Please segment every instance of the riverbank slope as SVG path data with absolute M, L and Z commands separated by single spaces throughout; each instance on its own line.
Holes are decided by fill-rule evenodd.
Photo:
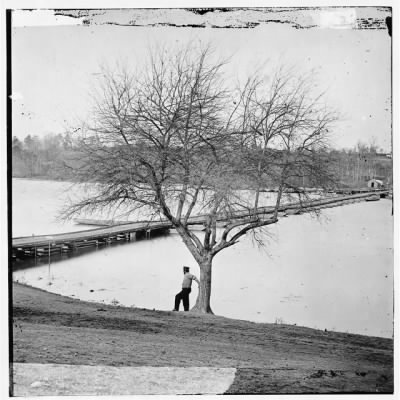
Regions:
M 308 393 L 326 393 L 393 392 L 393 340 L 382 338 L 334 332 L 328 332 L 297 326 L 255 323 L 209 315 L 201 315 L 120 307 L 79 301 L 20 284 L 13 283 L 13 362 L 20 363 L 127 366 L 174 367 L 209 367 L 236 368 L 235 379 L 226 394 Z

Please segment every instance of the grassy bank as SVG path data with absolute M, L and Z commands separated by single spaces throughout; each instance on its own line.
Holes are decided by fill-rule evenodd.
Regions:
M 393 341 L 389 339 L 334 332 L 327 332 L 296 326 L 255 323 L 208 315 L 201 315 L 118 307 L 80 301 L 19 284 L 13 283 L 13 358 L 15 362 L 127 366 L 166 366 L 187 367 L 192 366 L 237 367 L 236 379 L 227 393 L 276 393 L 393 392 Z

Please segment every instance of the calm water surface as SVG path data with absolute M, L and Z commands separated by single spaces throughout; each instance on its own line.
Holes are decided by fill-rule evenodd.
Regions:
M 324 329 L 388 337 L 392 337 L 393 305 L 393 226 L 390 200 L 367 202 L 325 210 L 320 221 L 305 215 L 283 218 L 269 230 L 272 235 L 264 249 L 259 249 L 248 236 L 243 238 L 240 243 L 222 252 L 214 258 L 212 296 L 212 308 L 215 313 L 223 316 L 260 322 L 273 322 L 294 324 Z M 172 310 L 174 295 L 179 291 L 183 264 L 191 265 L 193 274 L 199 275 L 198 267 L 177 234 L 171 231 L 171 235 L 109 247 L 57 261 L 44 259 L 32 267 L 14 271 L 13 279 L 53 292 L 85 300 L 162 310 Z M 13 180 L 13 236 L 56 233 L 84 229 L 72 222 L 61 224 L 55 218 L 67 195 L 65 183 L 21 180 Z M 193 304 L 197 295 L 197 289 L 195 284 L 190 298 Z

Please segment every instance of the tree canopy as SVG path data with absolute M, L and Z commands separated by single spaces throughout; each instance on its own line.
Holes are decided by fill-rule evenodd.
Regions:
M 333 185 L 336 178 L 330 165 L 328 134 L 338 116 L 325 106 L 322 95 L 314 95 L 311 77 L 297 77 L 292 73 L 282 69 L 270 75 L 257 73 L 245 82 L 232 87 L 224 72 L 227 61 L 218 61 L 210 46 L 200 47 L 193 46 L 171 52 L 161 49 L 151 52 L 144 70 L 132 72 L 127 68 L 104 72 L 102 83 L 95 100 L 92 121 L 86 121 L 79 133 L 81 166 L 74 171 L 79 182 L 91 185 L 87 197 L 69 206 L 64 215 L 71 216 L 81 212 L 123 208 L 132 211 L 142 209 L 152 213 L 153 218 L 165 218 L 171 222 L 200 267 L 200 288 L 195 310 L 210 313 L 211 275 L 213 257 L 222 250 L 233 245 L 248 232 L 277 222 L 279 207 L 285 194 L 295 192 L 301 199 L 307 196 L 305 185 L 322 188 Z M 264 215 L 258 212 L 261 193 L 267 189 L 275 191 L 273 214 Z M 192 218 L 199 213 L 205 215 L 204 232 L 200 235 L 192 230 L 190 224 Z M 224 215 L 224 226 L 217 230 L 217 221 Z

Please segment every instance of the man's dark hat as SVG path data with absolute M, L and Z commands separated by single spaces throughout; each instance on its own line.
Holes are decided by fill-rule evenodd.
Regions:
M 183 271 L 185 272 L 189 272 L 189 267 L 185 266 L 183 266 Z

